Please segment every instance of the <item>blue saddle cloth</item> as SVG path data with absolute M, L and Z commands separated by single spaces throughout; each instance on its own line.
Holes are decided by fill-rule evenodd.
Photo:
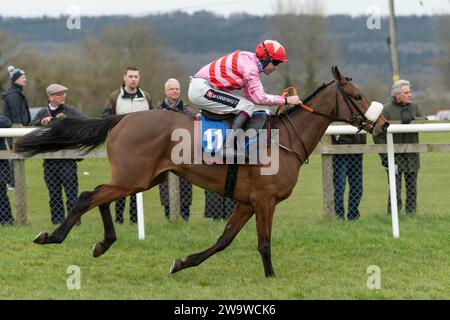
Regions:
M 227 129 L 230 129 L 229 123 L 220 121 L 215 121 L 208 119 L 201 115 L 200 115 L 199 119 L 200 123 L 199 130 L 200 130 L 199 135 L 201 142 L 201 147 L 203 152 L 209 153 L 212 155 L 223 152 L 223 148 L 226 142 L 227 133 Z M 246 152 L 252 144 L 258 142 L 258 135 L 257 135 L 249 139 L 248 138 L 243 142 Z

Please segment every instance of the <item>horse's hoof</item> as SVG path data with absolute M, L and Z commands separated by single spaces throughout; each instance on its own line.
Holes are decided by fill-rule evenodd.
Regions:
M 169 271 L 171 274 L 175 273 L 181 270 L 182 268 L 182 263 L 181 259 L 176 259 L 172 264 Z
M 97 257 L 101 256 L 104 252 L 103 247 L 101 242 L 99 242 L 95 244 L 93 248 L 93 257 Z
M 46 242 L 47 236 L 48 238 L 48 233 L 44 232 L 39 233 L 34 239 L 33 242 L 37 244 L 45 244 Z

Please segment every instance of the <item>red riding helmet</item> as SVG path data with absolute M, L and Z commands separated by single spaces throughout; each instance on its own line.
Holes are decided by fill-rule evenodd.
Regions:
M 274 40 L 266 40 L 258 44 L 255 50 L 256 56 L 261 59 L 266 59 L 270 62 L 273 60 L 275 60 L 283 62 L 287 62 L 288 60 L 286 57 L 286 55 L 284 47 L 278 42 Z

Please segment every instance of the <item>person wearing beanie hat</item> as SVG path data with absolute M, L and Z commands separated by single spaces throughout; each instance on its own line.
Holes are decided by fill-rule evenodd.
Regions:
M 27 78 L 23 70 L 10 65 L 7 69 L 11 82 L 11 86 L 1 94 L 4 102 L 3 115 L 9 119 L 13 125 L 17 125 L 28 126 L 31 120 L 31 117 L 26 97 L 23 93 L 23 88 L 26 86 Z M 11 180 L 9 184 L 11 188 L 14 188 L 14 171 L 12 166 L 12 162 L 10 162 L 11 172 L 9 176 Z M 13 143 L 12 138 L 7 138 L 9 149 L 12 150 Z
M 9 66 L 7 69 L 9 73 L 10 77 L 12 83 L 15 83 L 19 78 L 23 77 L 22 80 L 24 79 L 26 83 L 25 71 L 21 69 L 17 68 L 16 68 L 13 66 Z M 21 85 L 20 83 L 19 85 Z M 24 86 L 23 84 L 22 86 Z
M 11 80 L 11 86 L 7 90 L 2 93 L 2 95 L 4 102 L 4 110 L 3 114 L 10 119 L 13 124 L 20 124 L 26 126 L 31 122 L 31 118 L 27 101 L 26 97 L 23 93 L 23 89 L 26 85 L 27 79 L 24 71 L 20 69 L 10 65 L 7 69 Z

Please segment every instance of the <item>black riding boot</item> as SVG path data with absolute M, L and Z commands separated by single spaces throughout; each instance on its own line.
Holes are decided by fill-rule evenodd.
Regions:
M 245 125 L 249 118 L 246 112 L 240 112 L 236 117 L 233 122 L 232 127 L 232 129 L 243 129 L 241 128 Z
M 242 129 L 249 119 L 249 118 L 248 114 L 244 112 L 240 112 L 235 118 L 232 125 L 231 129 L 235 130 L 240 129 Z M 226 143 L 225 150 L 228 150 L 227 154 L 230 154 L 231 151 L 234 150 L 234 146 L 235 144 L 236 138 L 231 139 L 227 138 Z M 245 155 L 245 151 L 243 148 L 243 146 L 239 146 L 236 152 L 235 152 L 237 156 L 244 155 Z

